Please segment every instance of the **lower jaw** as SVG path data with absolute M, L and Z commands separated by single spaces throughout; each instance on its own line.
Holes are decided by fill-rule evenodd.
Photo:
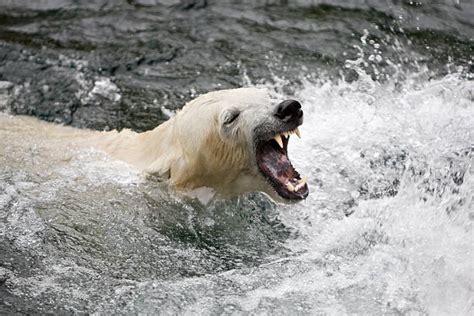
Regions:
M 283 188 L 281 184 L 274 184 L 271 180 L 264 177 L 266 184 L 267 189 L 263 191 L 274 199 L 283 202 L 297 202 L 303 200 L 308 196 L 308 192 L 307 185 L 298 191 L 296 192 L 291 192 Z
M 302 193 L 284 192 L 279 192 L 275 190 L 280 197 L 286 200 L 291 201 L 299 201 L 303 200 L 307 197 L 308 193 Z

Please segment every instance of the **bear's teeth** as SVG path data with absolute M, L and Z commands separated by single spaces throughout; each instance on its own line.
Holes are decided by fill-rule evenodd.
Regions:
M 301 136 L 298 126 L 294 131 L 294 133 L 299 137 L 297 138 L 301 138 Z
M 307 182 L 307 178 L 306 177 L 302 177 L 298 182 L 298 183 L 294 189 L 296 191 L 297 191 L 303 187 L 306 183 Z
M 283 147 L 283 140 L 281 139 L 281 135 L 279 134 L 274 137 L 273 138 L 278 144 L 282 149 Z
M 280 134 L 279 134 L 275 136 L 274 139 L 282 149 L 284 146 L 283 147 L 283 142 Z
M 295 187 L 290 183 L 287 183 L 286 186 L 289 191 L 293 192 L 295 191 Z

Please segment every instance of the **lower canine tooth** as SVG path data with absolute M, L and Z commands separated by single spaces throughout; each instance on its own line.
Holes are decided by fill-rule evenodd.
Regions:
M 281 137 L 279 133 L 278 135 L 275 136 L 274 139 L 278 144 L 282 149 L 283 147 L 283 142 Z
M 294 189 L 294 191 L 297 191 L 303 187 L 306 183 L 307 179 L 306 177 L 302 177 L 298 182 L 298 183 Z
M 286 186 L 289 191 L 294 192 L 295 191 L 295 187 L 290 183 L 286 183 L 288 184 Z

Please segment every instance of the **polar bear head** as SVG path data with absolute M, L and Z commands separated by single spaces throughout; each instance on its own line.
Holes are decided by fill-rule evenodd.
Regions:
M 206 94 L 197 98 L 189 103 L 173 118 L 161 126 L 160 138 L 170 138 L 171 142 L 166 143 L 166 159 L 160 159 L 166 166 L 160 165 L 160 170 L 166 170 L 172 185 L 181 188 L 211 187 L 223 195 L 234 195 L 252 191 L 263 191 L 275 199 L 296 200 L 304 199 L 308 194 L 308 186 L 289 161 L 287 149 L 290 135 L 299 133 L 298 126 L 302 124 L 303 114 L 300 104 L 293 100 L 280 102 L 271 98 L 266 90 L 251 88 L 243 88 L 231 90 L 223 90 Z

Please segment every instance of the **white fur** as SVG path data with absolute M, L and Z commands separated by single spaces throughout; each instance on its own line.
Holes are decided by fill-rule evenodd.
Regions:
M 0 135 L 4 148 L 15 146 L 20 142 L 24 150 L 40 144 L 41 152 L 52 161 L 63 154 L 65 148 L 86 147 L 93 147 L 103 150 L 115 158 L 125 161 L 141 172 L 156 175 L 168 181 L 171 186 L 183 190 L 191 190 L 202 187 L 212 188 L 219 194 L 227 196 L 253 191 L 263 191 L 275 196 L 274 191 L 257 169 L 255 157 L 255 131 L 258 126 L 261 133 L 272 132 L 272 115 L 275 105 L 265 89 L 243 88 L 232 90 L 224 90 L 205 94 L 188 103 L 177 115 L 154 129 L 143 133 L 137 133 L 129 130 L 105 132 L 77 129 L 44 122 L 28 117 L 0 115 Z M 225 124 L 226 118 L 237 111 L 240 117 L 231 124 Z
M 205 94 L 188 103 L 176 116 L 152 130 L 144 133 L 136 133 L 129 130 L 106 132 L 96 139 L 96 145 L 115 157 L 131 164 L 141 171 L 168 179 L 171 185 L 179 189 L 193 189 L 201 187 L 209 187 L 224 195 L 234 195 L 252 191 L 272 191 L 257 169 L 254 151 L 254 128 L 269 116 L 272 108 L 272 102 L 267 91 L 253 88 L 243 88 L 232 90 L 224 90 Z M 232 127 L 222 126 L 226 116 L 233 111 L 237 111 L 241 114 Z

